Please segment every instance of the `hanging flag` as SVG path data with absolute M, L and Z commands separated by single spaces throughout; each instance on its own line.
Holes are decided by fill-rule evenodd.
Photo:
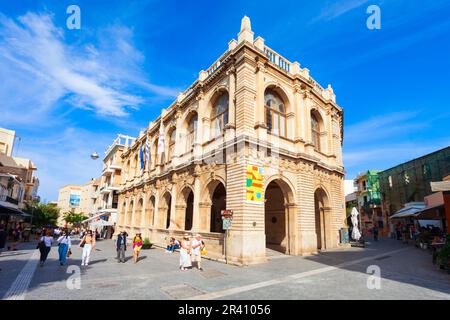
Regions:
M 150 170 L 150 166 L 151 162 L 149 161 L 151 160 L 150 157 L 150 138 L 148 134 L 147 133 L 146 145 L 145 149 L 146 155 L 147 169 Z
M 141 143 L 140 150 L 140 167 L 142 171 L 144 168 L 144 159 L 143 150 L 143 146 Z
M 165 145 L 164 132 L 164 126 L 161 119 L 159 134 L 158 143 L 158 155 L 160 155 L 164 154 Z M 162 161 L 163 157 L 161 157 L 161 162 L 164 162 Z

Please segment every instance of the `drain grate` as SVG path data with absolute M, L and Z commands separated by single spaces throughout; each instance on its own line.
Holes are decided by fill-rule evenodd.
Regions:
M 199 273 L 202 277 L 207 278 L 215 278 L 220 277 L 225 275 L 225 274 L 215 269 L 204 269 L 204 271 Z
M 200 295 L 204 293 L 204 292 L 187 284 L 182 284 L 178 285 L 164 287 L 160 287 L 161 292 L 162 291 L 169 296 L 174 299 L 185 299 L 189 297 Z
M 382 260 L 390 258 L 392 256 L 387 255 L 385 256 L 384 256 L 374 259 L 375 260 Z

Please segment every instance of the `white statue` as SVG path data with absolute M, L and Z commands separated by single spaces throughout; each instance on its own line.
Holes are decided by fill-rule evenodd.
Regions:
M 358 228 L 358 216 L 359 214 L 356 208 L 354 206 L 351 212 L 351 219 L 353 226 L 352 233 L 351 237 L 357 241 L 361 238 L 361 234 Z

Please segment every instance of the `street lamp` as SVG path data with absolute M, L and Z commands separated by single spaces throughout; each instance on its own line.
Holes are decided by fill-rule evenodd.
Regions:
M 94 151 L 91 155 L 92 156 L 90 156 L 92 160 L 97 160 L 99 157 L 98 153 Z

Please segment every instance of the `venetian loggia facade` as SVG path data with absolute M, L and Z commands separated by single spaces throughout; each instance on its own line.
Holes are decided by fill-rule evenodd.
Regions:
M 298 62 L 290 62 L 265 45 L 264 39 L 254 37 L 248 17 L 243 17 L 237 40 L 230 41 L 226 52 L 206 71 L 200 71 L 198 79 L 171 105 L 161 113 L 122 155 L 124 171 L 119 199 L 119 212 L 116 231 L 125 230 L 131 235 L 139 231 L 157 245 L 166 246 L 170 236 L 180 238 L 183 233 L 200 233 L 206 242 L 209 257 L 224 259 L 226 253 L 229 262 L 239 264 L 252 264 L 266 261 L 267 248 L 293 255 L 309 254 L 322 250 L 340 247 L 339 229 L 345 227 L 344 172 L 342 160 L 343 125 L 343 110 L 338 106 L 332 89 L 321 87 Z M 256 190 L 261 190 L 260 198 L 249 199 L 249 168 L 256 168 L 262 180 L 262 186 L 255 185 Z M 221 211 L 225 209 L 233 210 L 232 226 L 227 235 L 222 228 Z M 140 163 L 141 148 L 149 145 L 149 159 L 142 170 Z

